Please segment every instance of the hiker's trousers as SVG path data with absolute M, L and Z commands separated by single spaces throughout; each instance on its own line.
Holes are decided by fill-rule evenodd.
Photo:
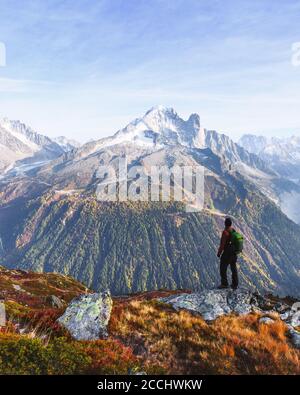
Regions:
M 221 257 L 220 264 L 221 285 L 226 286 L 228 286 L 227 271 L 228 266 L 230 266 L 232 274 L 232 286 L 237 288 L 238 284 L 237 261 L 237 254 L 233 252 L 225 251 L 224 252 Z

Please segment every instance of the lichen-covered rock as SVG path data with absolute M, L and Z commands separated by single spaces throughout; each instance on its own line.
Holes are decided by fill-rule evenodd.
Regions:
M 294 328 L 300 327 L 300 311 L 299 309 L 300 305 L 298 301 L 297 303 L 296 303 L 282 314 L 280 314 L 280 318 L 284 321 L 289 325 Z
M 160 300 L 173 306 L 176 310 L 181 309 L 186 309 L 193 312 L 198 313 L 206 320 L 209 321 L 213 320 L 220 316 L 234 312 L 238 314 L 246 314 L 252 311 L 252 309 L 255 305 L 253 302 L 253 295 L 250 290 L 242 289 L 233 290 L 227 289 L 222 289 L 220 290 L 206 290 L 199 293 L 187 294 L 182 294 L 178 296 L 172 296 L 160 299 Z
M 231 309 L 231 311 L 236 313 L 239 314 L 247 314 L 251 312 L 253 307 L 254 307 L 255 303 L 254 304 L 255 299 L 251 291 L 246 289 L 241 288 L 233 291 L 229 291 L 227 294 L 227 303 Z
M 96 340 L 100 338 L 104 338 L 108 336 L 107 327 L 109 321 L 112 308 L 112 299 L 109 291 L 104 291 L 106 292 L 82 295 L 72 300 L 65 312 L 58 320 L 59 323 L 65 327 L 76 340 Z

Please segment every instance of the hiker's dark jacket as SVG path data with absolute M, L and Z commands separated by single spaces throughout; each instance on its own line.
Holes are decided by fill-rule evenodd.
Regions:
M 225 228 L 222 234 L 221 240 L 220 242 L 220 246 L 218 252 L 218 256 L 222 256 L 221 255 L 226 249 L 230 244 L 231 238 L 231 233 L 232 227 L 227 227 L 229 228 Z

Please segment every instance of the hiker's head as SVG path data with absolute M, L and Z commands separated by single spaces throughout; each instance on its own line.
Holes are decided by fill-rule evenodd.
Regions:
M 229 217 L 225 219 L 225 227 L 229 227 L 232 226 L 232 222 L 231 217 L 230 219 Z

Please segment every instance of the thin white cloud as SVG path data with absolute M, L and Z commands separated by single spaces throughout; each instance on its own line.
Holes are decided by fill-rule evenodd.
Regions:
M 8 78 L 0 78 L 0 93 L 32 93 L 32 94 L 38 90 L 40 91 L 56 85 L 57 86 L 58 85 L 48 81 L 28 80 L 27 80 Z

